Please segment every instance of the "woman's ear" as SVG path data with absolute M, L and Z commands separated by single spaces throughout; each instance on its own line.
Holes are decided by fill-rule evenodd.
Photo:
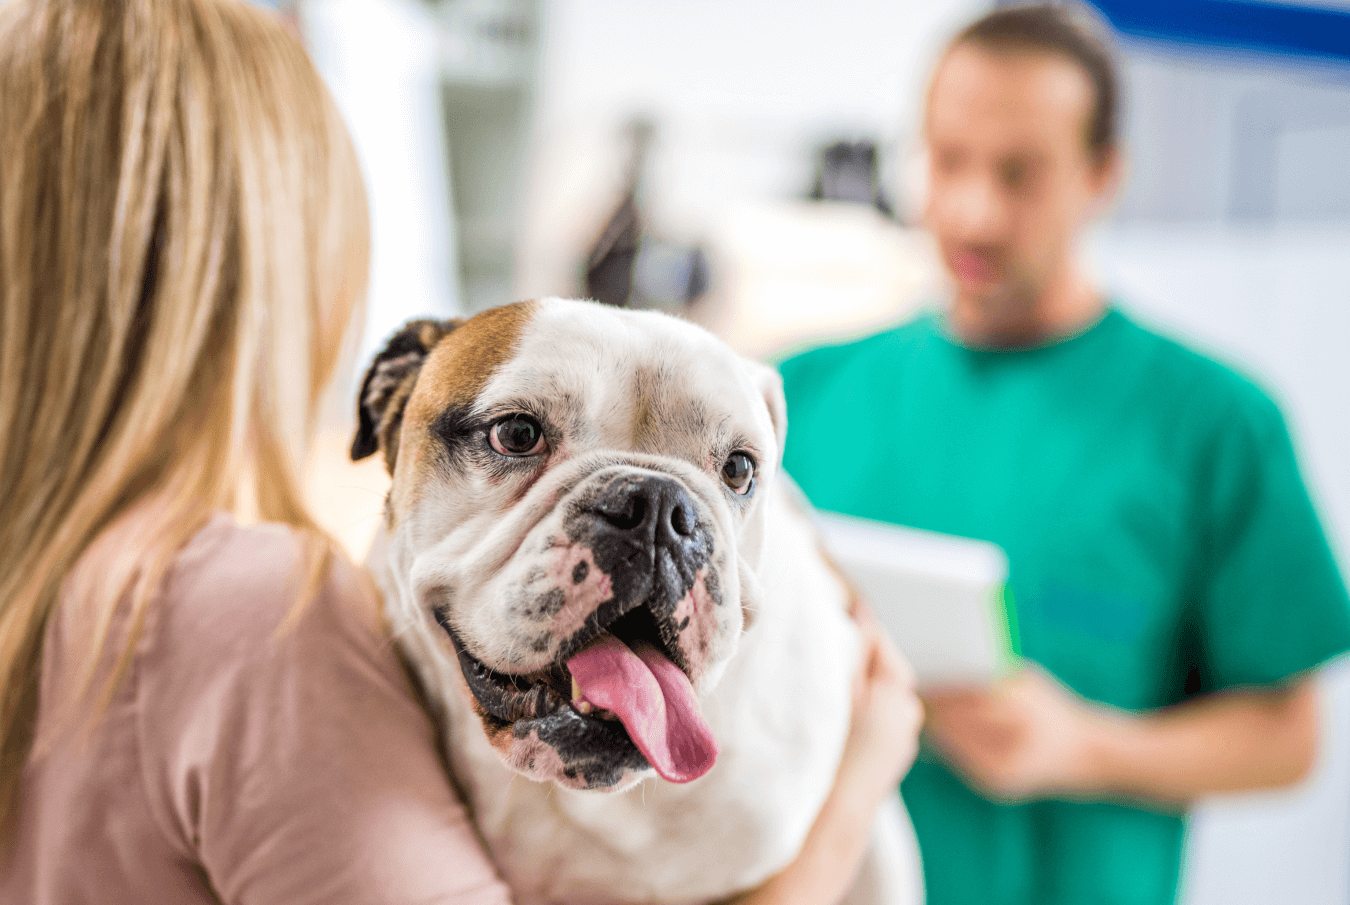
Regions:
M 375 358 L 365 376 L 358 398 L 358 426 L 350 452 L 352 461 L 361 460 L 383 448 L 388 470 L 392 474 L 397 455 L 398 433 L 404 410 L 424 361 L 439 341 L 462 324 L 462 319 L 410 321 L 395 334 Z

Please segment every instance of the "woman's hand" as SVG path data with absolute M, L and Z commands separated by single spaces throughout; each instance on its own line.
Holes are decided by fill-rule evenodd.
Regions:
M 896 794 L 897 785 L 915 758 L 922 708 L 914 689 L 912 672 L 886 633 L 864 606 L 857 606 L 854 616 L 862 637 L 862 654 L 854 688 L 851 726 L 834 784 L 795 861 L 756 890 L 734 900 L 739 905 L 816 905 L 839 901 L 851 888 L 869 842 L 877 809 L 888 796 Z
M 866 606 L 859 604 L 854 614 L 862 639 L 861 665 L 855 683 L 852 707 L 852 722 L 836 782 L 840 789 L 863 796 L 861 800 L 876 803 L 893 792 L 917 755 L 919 730 L 923 720 L 923 709 L 915 690 L 913 673 L 886 632 Z

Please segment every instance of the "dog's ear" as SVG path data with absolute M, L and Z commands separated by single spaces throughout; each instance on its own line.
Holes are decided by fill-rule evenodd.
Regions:
M 785 397 L 781 378 L 775 369 L 759 362 L 746 359 L 753 384 L 759 391 L 767 407 L 774 430 L 780 461 L 785 448 L 787 429 L 787 414 Z
M 462 320 L 424 320 L 409 321 L 389 340 L 385 347 L 375 358 L 365 376 L 357 402 L 358 426 L 350 452 L 352 461 L 361 460 L 383 448 L 388 470 L 392 474 L 397 455 L 398 435 L 404 409 L 425 359 L 439 341 L 462 324 Z

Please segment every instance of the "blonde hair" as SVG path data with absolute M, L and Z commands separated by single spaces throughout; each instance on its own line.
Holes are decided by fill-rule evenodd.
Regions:
M 312 593 L 326 568 L 331 545 L 305 508 L 300 481 L 321 390 L 335 368 L 345 332 L 364 293 L 368 250 L 366 200 L 353 150 L 331 100 L 302 48 L 273 15 L 236 0 L 30 0 L 0 5 L 0 488 L 0 832 L 11 825 L 17 811 L 19 775 L 33 742 L 44 631 L 75 565 L 110 528 L 133 520 L 139 527 L 114 545 L 85 596 L 96 597 L 85 683 L 90 683 L 115 610 L 128 606 L 132 638 L 177 552 L 215 510 L 251 506 L 260 518 L 293 524 L 310 539 L 300 594 Z M 126 640 L 104 696 L 126 667 L 131 647 Z

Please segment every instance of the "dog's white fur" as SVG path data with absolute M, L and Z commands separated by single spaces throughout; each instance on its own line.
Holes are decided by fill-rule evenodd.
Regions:
M 751 888 L 793 859 L 831 787 L 846 734 L 859 641 L 847 611 L 847 591 L 821 555 L 810 523 L 776 472 L 784 427 L 775 374 L 740 358 L 709 334 L 676 319 L 554 299 L 535 304 L 514 345 L 478 395 L 475 405 L 489 410 L 501 400 L 556 407 L 564 399 L 576 431 L 549 470 L 526 488 L 468 473 L 445 473 L 445 463 L 414 453 L 433 407 L 434 378 L 419 377 L 401 430 L 388 528 L 372 560 L 394 631 L 432 702 L 447 718 L 449 757 L 487 846 L 519 902 L 706 902 Z M 689 490 L 714 537 L 725 604 L 708 616 L 706 655 L 691 654 L 689 669 L 703 712 L 722 750 L 711 772 L 690 784 L 675 785 L 646 772 L 625 776 L 612 792 L 577 790 L 524 777 L 564 780 L 536 745 L 525 754 L 518 739 L 507 754 L 489 742 L 447 637 L 429 613 L 429 596 L 453 600 L 455 629 L 480 658 L 524 674 L 546 665 L 558 650 L 521 651 L 520 638 L 557 634 L 505 604 L 547 573 L 563 501 L 605 466 L 672 474 Z M 702 461 L 702 437 L 674 437 L 669 424 L 646 437 L 634 435 L 634 372 L 655 365 L 654 384 L 645 386 L 656 411 L 696 398 L 759 453 L 759 486 L 748 506 L 728 497 L 715 464 Z M 912 838 L 898 806 L 880 817 L 871 858 L 854 901 L 915 902 L 918 879 Z M 432 356 L 426 368 L 454 367 Z

